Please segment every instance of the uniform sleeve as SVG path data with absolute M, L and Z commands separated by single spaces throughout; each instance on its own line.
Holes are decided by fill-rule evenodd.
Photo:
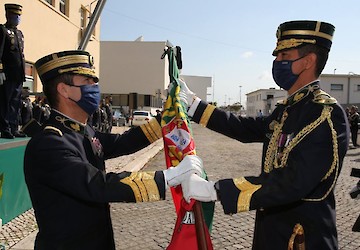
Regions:
M 231 113 L 219 109 L 212 105 L 205 103 L 207 102 L 200 101 L 194 111 L 192 116 L 192 120 L 197 123 L 212 130 L 245 143 L 248 142 L 263 142 L 265 138 L 265 133 L 268 129 L 268 120 L 270 119 L 264 117 L 255 119 L 250 117 L 245 118 L 243 117 L 238 117 Z
M 0 25 L 0 72 L 3 72 L 3 65 L 2 60 L 3 54 L 5 43 L 5 38 L 4 29 L 3 25 Z
M 30 192 L 34 189 L 41 187 L 42 191 L 36 193 L 44 196 L 53 194 L 54 191 L 85 201 L 98 202 L 102 203 L 116 201 L 130 202 L 153 201 L 160 200 L 165 198 L 165 186 L 163 172 L 144 172 L 134 173 L 124 172 L 119 174 L 115 173 L 106 173 L 87 162 L 79 153 L 79 150 L 68 144 L 57 135 L 50 134 L 30 141 L 25 153 L 24 168 L 26 181 Z
M 220 180 L 219 183 L 219 195 L 225 213 L 229 214 L 256 209 L 268 208 L 297 202 L 308 201 L 319 201 L 325 199 L 333 190 L 342 163 L 341 160 L 345 155 L 347 144 L 346 122 L 343 119 L 338 122 L 334 122 L 330 120 L 326 120 L 296 144 L 292 150 L 285 154 L 281 160 L 285 160 L 286 164 L 267 173 L 265 172 L 257 177 L 252 176 Z
M 156 119 L 151 119 L 149 123 L 136 127 L 134 127 L 120 135 L 121 134 L 96 133 L 96 136 L 100 141 L 103 147 L 104 153 L 104 158 L 108 159 L 134 153 L 142 149 L 161 138 L 162 138 L 162 134 L 160 125 Z

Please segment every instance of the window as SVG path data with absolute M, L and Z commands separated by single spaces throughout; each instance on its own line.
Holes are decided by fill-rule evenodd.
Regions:
M 54 2 L 53 0 L 46 0 L 46 2 L 53 6 Z
M 144 106 L 151 106 L 151 96 L 149 95 L 144 95 Z
M 338 91 L 343 91 L 343 85 L 341 84 L 331 84 L 331 90 Z
M 80 27 L 82 31 L 82 35 L 84 35 L 84 32 L 89 22 L 88 19 L 90 18 L 91 14 L 90 12 L 86 7 L 82 6 L 80 12 Z M 95 35 L 95 29 L 94 27 L 92 34 L 94 37 Z
M 23 85 L 24 87 L 28 87 L 28 88 L 32 93 L 34 90 L 34 65 L 29 63 L 26 63 L 25 66 L 25 81 Z
M 360 85 L 357 85 L 357 91 L 360 91 Z
M 59 8 L 60 12 L 64 14 L 65 15 L 67 15 L 67 0 L 60 0 L 59 3 Z
M 88 12 L 88 10 L 84 7 L 82 5 L 81 9 L 80 18 L 80 25 L 81 29 L 85 29 L 87 24 Z

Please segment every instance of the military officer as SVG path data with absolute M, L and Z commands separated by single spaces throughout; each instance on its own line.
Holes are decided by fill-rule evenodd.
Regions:
M 98 78 L 92 68 L 93 62 L 89 53 L 84 51 L 63 51 L 46 56 L 38 60 L 35 65 L 43 84 L 43 90 L 52 109 L 49 119 L 45 121 L 40 131 L 33 135 L 26 148 L 24 160 L 24 173 L 34 210 L 39 230 L 35 242 L 35 250 L 62 249 L 70 250 L 88 249 L 115 249 L 109 206 L 109 202 L 135 202 L 156 201 L 164 199 L 166 187 L 178 185 L 185 176 L 191 173 L 202 174 L 202 161 L 196 156 L 188 156 L 175 168 L 153 172 L 138 172 L 106 173 L 104 160 L 136 152 L 162 137 L 159 123 L 155 119 L 146 124 L 128 131 L 121 135 L 97 132 L 91 126 L 87 125 L 87 119 L 98 107 L 100 100 L 100 92 L 98 84 Z
M 15 137 L 26 137 L 23 133 L 18 130 L 19 122 L 18 116 L 21 105 L 21 93 L 25 76 L 24 42 L 24 37 L 22 32 L 17 27 L 20 22 L 20 18 L 22 13 L 22 6 L 17 4 L 5 4 L 6 17 L 7 21 L 4 25 L 0 25 L 0 130 L 2 138 L 12 139 Z
M 338 249 L 337 231 L 336 226 L 334 188 L 341 169 L 348 144 L 349 127 L 345 113 L 336 100 L 322 90 L 318 79 L 326 63 L 332 42 L 334 26 L 326 22 L 301 20 L 285 22 L 280 25 L 277 32 L 277 45 L 273 53 L 274 57 L 272 71 L 274 80 L 280 87 L 288 91 L 288 98 L 278 105 L 270 116 L 255 119 L 239 117 L 216 108 L 199 99 L 182 83 L 181 99 L 189 105 L 189 114 L 195 122 L 202 124 L 208 128 L 245 143 L 256 142 L 263 142 L 262 170 L 260 176 L 237 176 L 212 182 L 208 182 L 193 175 L 182 184 L 184 196 L 187 200 L 193 198 L 202 201 L 220 200 L 226 215 L 256 209 L 256 216 L 253 243 L 253 249 L 295 249 L 294 242 L 300 247 L 305 245 L 307 249 Z M 241 158 L 241 152 L 237 152 Z

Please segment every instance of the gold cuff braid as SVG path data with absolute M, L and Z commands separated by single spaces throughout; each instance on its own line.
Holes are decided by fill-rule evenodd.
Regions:
M 132 190 L 134 194 L 136 202 L 156 201 L 160 200 L 160 196 L 158 188 L 156 183 L 154 179 L 155 173 L 155 172 L 151 171 L 153 172 L 135 172 L 131 173 L 131 175 L 119 181 L 131 187 Z
M 211 116 L 215 109 L 215 106 L 211 105 L 207 105 L 207 106 L 201 117 L 199 124 L 205 127 L 206 127 Z
M 240 191 L 237 204 L 237 212 L 249 211 L 250 207 L 250 203 L 252 195 L 259 189 L 263 186 L 261 185 L 255 185 L 246 180 L 244 177 L 239 178 L 233 179 L 233 181 L 235 185 Z
M 150 143 L 152 143 L 156 141 L 161 138 L 162 138 L 162 133 L 160 124 L 159 124 L 155 118 L 153 118 L 147 123 L 140 126 L 140 127 Z

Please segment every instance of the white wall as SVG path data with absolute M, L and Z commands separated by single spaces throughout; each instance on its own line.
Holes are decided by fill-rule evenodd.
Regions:
M 211 87 L 212 85 L 212 77 L 199 76 L 181 75 L 181 77 L 187 84 L 191 91 L 192 91 L 201 99 L 205 101 L 207 101 L 207 88 Z
M 339 103 L 345 106 L 355 104 L 360 104 L 360 75 L 344 74 L 324 74 L 320 76 L 320 83 L 322 89 L 333 97 L 336 98 Z M 341 84 L 344 88 L 341 90 L 332 90 L 331 87 L 332 84 Z
M 122 94 L 137 93 L 139 94 L 156 95 L 156 90 L 160 89 L 162 94 L 164 94 L 164 90 L 167 86 L 169 82 L 168 71 L 168 58 L 160 59 L 165 47 L 165 42 L 158 42 L 126 41 L 100 41 L 100 52 L 101 56 L 100 61 L 101 69 L 100 76 L 101 92 L 105 93 Z

